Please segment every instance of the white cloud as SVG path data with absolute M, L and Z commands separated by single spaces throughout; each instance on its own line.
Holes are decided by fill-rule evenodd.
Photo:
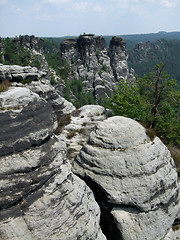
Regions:
M 45 21 L 51 21 L 53 18 L 53 16 L 46 14 L 41 14 L 43 15 L 39 15 L 35 16 L 35 19 Z
M 74 8 L 79 11 L 83 11 L 87 9 L 88 9 L 88 4 L 89 6 L 88 2 L 78 2 L 80 3 L 77 2 L 75 3 L 74 4 Z
M 178 3 L 177 0 L 161 0 L 161 4 L 165 7 L 170 8 L 176 7 L 177 3 Z
M 60 4 L 58 5 L 70 3 L 72 0 L 44 0 L 44 2 L 55 4 Z
M 42 6 L 40 5 L 36 5 L 32 7 L 32 11 L 35 12 L 40 12 L 42 8 Z
M 26 16 L 27 13 L 28 12 L 16 5 L 12 5 L 11 8 L 14 12 L 17 12 L 15 13 L 22 16 Z
M 96 4 L 93 9 L 94 11 L 98 13 L 102 13 L 104 11 L 103 7 L 97 4 Z
M 0 6 L 4 5 L 9 2 L 7 1 L 9 0 L 0 0 Z

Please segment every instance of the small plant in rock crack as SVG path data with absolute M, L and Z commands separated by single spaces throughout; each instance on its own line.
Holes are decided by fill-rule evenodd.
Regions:
M 8 81 L 10 80 L 3 80 L 0 84 L 0 92 L 3 92 L 8 90 L 8 89 L 11 85 L 12 84 Z
M 76 135 L 76 131 L 72 130 L 70 130 L 67 135 L 67 139 L 71 139 L 72 138 Z
M 59 134 L 63 131 L 64 127 L 65 126 L 69 124 L 70 124 L 71 120 L 71 116 L 72 115 L 69 114 L 65 115 L 59 118 L 58 121 L 58 126 L 56 130 L 56 134 Z

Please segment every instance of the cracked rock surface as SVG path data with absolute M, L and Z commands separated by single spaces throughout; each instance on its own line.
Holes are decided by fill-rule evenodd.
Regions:
M 65 137 L 66 139 L 68 155 L 68 159 L 72 162 L 76 156 L 80 151 L 84 143 L 86 143 L 92 130 L 94 130 L 97 123 L 102 121 L 107 118 L 106 113 L 106 111 L 104 107 L 97 105 L 85 105 L 71 114 L 70 119 L 70 123 L 65 126 L 64 127 L 61 133 L 61 135 Z
M 32 92 L 28 89 L 23 87 L 12 87 L 7 91 L 0 94 L 0 126 L 1 124 L 0 133 L 0 156 L 5 155 L 12 153 L 16 151 L 21 151 L 30 147 L 34 145 L 39 145 L 48 138 L 48 137 L 52 135 L 57 126 L 56 117 L 50 104 L 48 104 L 45 100 L 41 98 L 36 94 Z
M 42 239 L 49 240 L 63 240 L 82 239 L 80 240 L 92 239 L 105 240 L 106 238 L 102 233 L 99 225 L 100 213 L 99 207 L 95 200 L 92 192 L 86 184 L 78 177 L 73 174 L 71 170 L 71 165 L 65 156 L 67 152 L 65 139 L 61 136 L 54 135 L 54 131 L 57 125 L 55 115 L 50 105 L 38 95 L 32 92 L 28 88 L 11 88 L 6 92 L 0 95 L 3 105 L 0 111 L 2 124 L 4 124 L 0 132 L 0 236 L 0 240 L 28 240 L 38 240 Z M 12 134 L 8 142 L 4 141 L 5 135 L 2 129 L 6 129 L 7 133 Z M 17 149 L 15 144 L 17 141 L 19 144 Z M 7 144 L 12 147 L 6 149 Z
M 26 79 L 36 80 L 46 75 L 48 73 L 41 71 L 40 71 L 35 67 L 26 66 L 24 67 L 17 65 L 6 65 L 0 64 L 0 81 L 7 79 L 5 80 L 15 81 L 19 82 Z
M 147 135 L 145 130 L 140 124 L 133 120 L 125 117 L 116 116 L 107 119 L 102 122 L 98 123 L 96 128 L 90 135 L 88 143 L 84 145 L 73 164 L 74 172 L 82 177 L 86 181 L 90 181 L 92 185 L 97 186 L 99 191 L 105 196 L 103 204 L 109 206 L 109 210 L 113 216 L 123 240 L 142 240 L 146 239 L 151 240 L 159 239 L 163 238 L 172 225 L 177 216 L 179 208 L 179 193 L 177 175 L 174 163 L 168 150 L 157 136 L 152 142 Z

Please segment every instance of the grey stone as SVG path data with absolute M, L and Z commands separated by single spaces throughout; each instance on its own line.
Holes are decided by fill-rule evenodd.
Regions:
M 48 137 L 52 135 L 57 126 L 56 117 L 50 104 L 48 104 L 45 100 L 41 98 L 36 94 L 30 91 L 29 89 L 20 87 L 10 87 L 9 90 L 3 93 L 0 93 L 0 126 L 1 124 L 0 133 L 0 156 L 9 154 L 15 151 L 21 151 L 26 149 L 34 145 L 38 145 L 45 141 Z
M 13 41 L 15 44 L 19 44 L 21 47 L 36 51 L 36 52 L 43 53 L 44 40 L 36 37 L 33 35 L 30 36 L 26 35 L 22 35 L 24 36 L 17 37 L 13 39 Z
M 0 118 L 1 122 L 0 139 L 0 202 L 0 239 L 5 240 L 13 240 L 17 239 L 21 240 L 58 239 L 62 240 L 81 239 L 81 240 L 92 239 L 105 240 L 106 238 L 101 231 L 99 223 L 100 219 L 100 210 L 92 192 L 86 184 L 79 178 L 72 173 L 70 163 L 67 159 L 66 138 L 61 135 L 57 137 L 54 133 L 57 126 L 55 114 L 50 104 L 37 94 L 26 88 L 22 87 L 11 87 L 8 91 L 0 94 L 1 103 Z M 50 88 L 41 86 L 42 82 L 39 86 L 41 90 L 41 94 L 48 95 Z M 99 115 L 102 110 L 96 111 Z
M 4 80 L 8 80 L 18 82 L 27 79 L 32 80 L 36 80 L 46 75 L 48 73 L 41 71 L 40 71 L 35 67 L 26 66 L 24 67 L 16 65 L 0 65 L 0 82 Z
M 68 114 L 69 114 L 76 110 L 76 109 L 73 104 L 69 102 L 61 96 L 59 90 L 55 89 L 49 82 L 49 81 L 45 79 L 42 79 L 38 81 L 34 81 L 29 84 L 26 84 L 26 87 L 30 89 L 41 97 L 45 99 L 53 108 L 56 114 L 58 119 L 62 116 Z
M 71 172 L 71 165 L 66 159 L 66 148 L 64 139 L 53 135 L 50 140 L 38 147 L 35 147 L 22 152 L 3 157 L 0 157 L 1 171 L 0 189 L 1 193 L 0 204 L 0 239 L 5 240 L 12 240 L 17 239 L 21 240 L 58 239 L 63 240 L 80 239 L 84 240 L 89 239 L 93 239 L 106 240 L 105 236 L 103 235 L 99 226 L 100 211 L 93 194 L 86 184 Z
M 91 131 L 95 129 L 97 123 L 105 119 L 106 119 L 105 108 L 101 106 L 97 105 L 85 105 L 79 109 L 71 115 L 71 122 L 67 125 L 66 125 L 61 133 L 61 135 L 63 135 L 66 140 L 68 156 L 68 159 L 72 162 L 77 154 L 78 154 L 83 145 L 84 144 L 88 141 L 89 135 Z
M 131 119 L 116 116 L 109 118 L 97 124 L 95 130 L 91 132 L 88 143 L 84 145 L 79 154 L 73 163 L 74 172 L 83 178 L 91 180 L 95 186 L 99 186 L 103 194 L 105 194 L 107 200 L 104 204 L 109 203 L 113 208 L 112 212 L 118 228 L 124 240 L 146 239 L 150 240 L 161 239 L 171 227 L 178 214 L 179 208 L 179 191 L 178 187 L 177 174 L 173 160 L 168 150 L 157 136 L 152 142 L 147 135 L 145 129 L 138 123 Z
M 111 42 L 109 52 L 107 50 L 104 38 L 101 36 L 96 36 L 92 34 L 81 35 L 78 39 L 67 39 L 62 42 L 61 47 L 61 59 L 65 59 L 70 64 L 71 70 L 68 76 L 69 80 L 75 77 L 82 81 L 87 83 L 84 87 L 85 91 L 86 90 L 92 89 L 92 93 L 96 91 L 95 98 L 97 101 L 104 97 L 104 91 L 100 91 L 98 86 L 98 91 L 94 90 L 97 86 L 97 85 L 101 85 L 107 89 L 108 89 L 105 97 L 111 96 L 119 82 L 120 79 L 126 80 L 130 81 L 135 80 L 134 73 L 129 71 L 127 62 L 127 58 L 125 50 L 125 42 L 120 38 L 114 37 Z M 71 72 L 73 72 L 73 77 L 71 73 Z M 96 76 L 99 75 L 99 78 Z

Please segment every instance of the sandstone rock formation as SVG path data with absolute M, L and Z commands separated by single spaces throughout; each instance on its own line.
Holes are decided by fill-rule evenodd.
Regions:
M 1 124 L 0 133 L 0 156 L 5 155 L 12 153 L 16 151 L 21 151 L 30 147 L 34 145 L 38 145 L 45 141 L 48 137 L 52 135 L 57 126 L 56 117 L 51 106 L 36 94 L 32 92 L 28 89 L 19 87 L 17 88 L 13 87 L 7 91 L 0 94 L 0 126 Z
M 83 239 L 91 239 L 106 240 L 105 236 L 103 235 L 99 226 L 100 211 L 93 194 L 86 184 L 71 172 L 71 166 L 66 157 L 66 145 L 65 140 L 62 136 L 57 137 L 53 133 L 56 126 L 55 116 L 51 106 L 37 94 L 32 92 L 28 88 L 14 87 L 4 93 L 0 93 L 1 104 L 0 115 L 1 113 L 0 150 L 0 231 L 0 239 L 5 240 L 11 240 L 16 239 L 20 240 L 31 239 L 35 240 L 42 239 L 58 239 L 62 240 Z
M 53 108 L 53 109 L 55 112 L 58 119 L 62 116 L 67 114 L 71 114 L 72 112 L 76 110 L 76 109 L 72 103 L 68 102 L 65 98 L 61 97 L 60 92 L 59 90 L 54 88 L 46 78 L 43 78 L 38 81 L 33 81 L 29 84 L 24 85 L 32 91 L 36 93 L 41 97 L 47 101 Z
M 63 115 L 72 113 L 75 109 L 75 108 L 72 103 L 69 102 L 62 97 L 61 98 L 60 92 L 51 85 L 48 76 L 47 72 L 42 71 L 37 69 L 38 68 L 28 66 L 24 67 L 19 66 L 15 65 L 6 65 L 0 64 L 0 82 L 5 80 L 9 80 L 13 86 L 24 87 L 28 88 L 35 93 L 36 93 L 42 98 L 46 100 L 53 108 L 58 118 Z
M 110 47 L 108 52 L 107 50 L 104 38 L 101 36 L 95 36 L 92 34 L 84 34 L 86 35 L 81 35 L 76 39 L 65 39 L 61 44 L 61 54 L 60 58 L 68 63 L 70 67 L 71 71 L 68 77 L 69 81 L 75 78 L 81 80 L 85 85 L 85 90 L 89 90 L 93 92 L 95 98 L 98 99 L 109 96 L 111 96 L 114 90 L 120 79 L 127 80 L 131 81 L 134 80 L 134 75 L 133 71 L 129 72 L 127 61 L 127 57 L 125 51 L 125 42 L 119 37 L 114 37 L 111 42 Z
M 134 73 L 132 69 L 129 72 L 127 60 L 126 48 L 126 44 L 121 37 L 112 37 L 109 48 L 109 53 L 111 64 L 116 81 L 118 81 L 118 79 L 133 80 L 134 76 Z
M 111 238 L 114 239 L 135 240 L 142 240 L 146 239 L 151 240 L 158 240 L 164 237 L 176 219 L 179 209 L 179 192 L 177 179 L 177 175 L 174 163 L 168 150 L 157 136 L 152 142 L 147 135 L 145 129 L 135 121 L 124 117 L 111 117 L 97 124 L 97 128 L 91 133 L 87 144 L 85 144 L 74 162 L 73 166 L 74 172 L 83 178 L 86 182 L 90 184 L 95 194 L 99 195 L 99 201 L 101 205 L 102 211 L 109 209 L 114 218 L 119 234 L 119 238 Z M 112 232 L 107 234 L 113 234 Z
M 39 71 L 36 67 L 32 67 L 28 66 L 22 67 L 18 65 L 6 65 L 0 64 L 0 82 L 2 82 L 4 80 L 9 80 L 13 82 L 19 82 L 23 80 L 38 80 L 38 79 L 43 77 L 43 76 L 47 75 L 47 73 L 42 71 Z
M 43 53 L 44 40 L 36 37 L 34 35 L 28 36 L 29 35 L 25 35 L 23 36 L 17 37 L 13 39 L 14 43 L 19 44 L 21 47 L 36 51 L 36 52 Z
M 66 116 L 69 117 L 69 121 L 67 125 L 65 125 L 61 131 L 61 136 L 62 136 L 66 139 L 68 159 L 72 162 L 82 147 L 88 140 L 90 132 L 94 130 L 98 122 L 100 122 L 107 118 L 107 114 L 105 108 L 101 106 L 97 105 L 86 105 L 75 111 L 70 115 Z

